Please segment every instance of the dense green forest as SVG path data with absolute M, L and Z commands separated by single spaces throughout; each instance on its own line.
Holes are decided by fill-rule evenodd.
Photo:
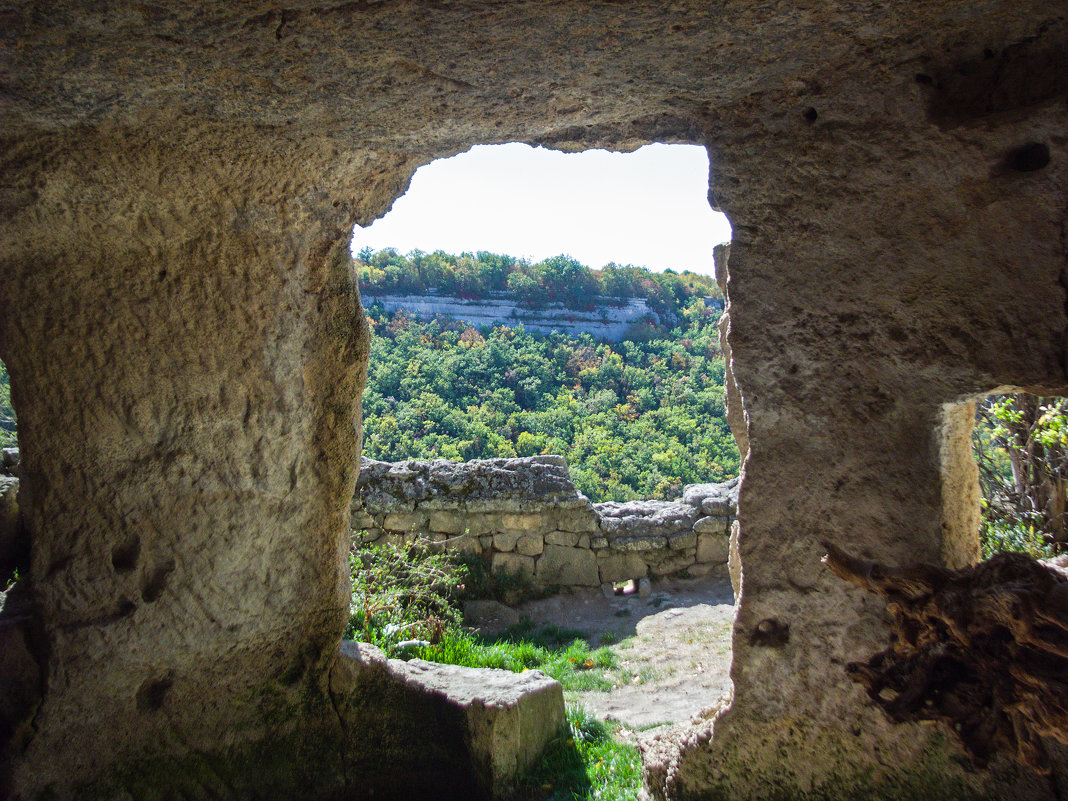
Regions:
M 389 461 L 411 458 L 469 459 L 546 453 L 565 454 L 578 487 L 594 501 L 676 496 L 685 483 L 724 480 L 737 474 L 740 457 L 725 420 L 723 389 L 724 362 L 718 348 L 718 311 L 707 308 L 698 298 L 682 311 L 680 325 L 671 331 L 643 328 L 639 340 L 612 345 L 557 333 L 542 337 L 502 326 L 480 332 L 461 323 L 439 320 L 428 323 L 413 322 L 401 311 L 388 316 L 375 306 L 369 313 L 373 336 L 368 386 L 364 396 L 365 456 Z
M 694 297 L 723 298 L 719 289 L 712 278 L 690 272 L 651 273 L 647 268 L 609 263 L 599 270 L 593 270 L 567 255 L 558 255 L 536 263 L 523 259 L 483 251 L 456 256 L 437 251 L 426 253 L 416 250 L 404 256 L 392 248 L 375 252 L 365 247 L 357 256 L 355 264 L 361 292 L 422 294 L 429 291 L 466 297 L 485 297 L 488 293 L 507 291 L 521 304 L 537 307 L 554 301 L 575 308 L 587 308 L 606 301 L 606 297 L 642 297 L 647 299 L 650 308 L 659 314 L 677 313 Z

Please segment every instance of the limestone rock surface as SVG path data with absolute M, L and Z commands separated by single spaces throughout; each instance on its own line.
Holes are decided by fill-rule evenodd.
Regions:
M 1017 769 L 968 771 L 926 726 L 888 723 L 839 668 L 886 645 L 889 633 L 883 605 L 827 576 L 818 563 L 825 538 L 888 565 L 971 555 L 974 484 L 960 452 L 967 437 L 943 435 L 956 405 L 1007 387 L 1068 394 L 1065 287 L 1068 162 L 1068 24 L 1062 0 L 868 2 L 475 2 L 107 2 L 12 0 L 1 10 L 0 356 L 9 370 L 20 423 L 20 512 L 30 533 L 34 627 L 49 658 L 28 741 L 12 761 L 12 786 L 19 801 L 74 797 L 91 785 L 99 798 L 333 796 L 372 787 L 381 768 L 390 704 L 407 697 L 368 666 L 365 690 L 347 695 L 363 722 L 344 729 L 327 692 L 347 614 L 345 561 L 360 442 L 359 404 L 370 344 L 348 251 L 352 230 L 385 214 L 422 164 L 481 145 L 517 141 L 569 151 L 689 142 L 709 151 L 709 202 L 730 216 L 733 243 L 716 256 L 729 302 L 724 328 L 731 426 L 746 456 L 732 569 L 742 582 L 734 635 L 732 703 L 712 721 L 664 738 L 644 755 L 644 794 L 657 799 L 804 797 L 1053 799 L 1063 787 Z M 416 702 L 426 748 L 403 764 L 413 777 L 443 778 L 429 767 L 466 759 L 446 709 Z M 424 495 L 430 474 L 417 471 L 391 478 L 408 502 Z
M 403 504 L 420 505 L 426 509 L 461 504 L 472 508 L 519 512 L 538 502 L 552 502 L 582 506 L 585 499 L 576 489 L 570 477 L 567 464 L 563 457 L 549 455 L 512 459 L 493 459 L 456 462 L 445 460 L 389 463 L 362 459 L 355 499 L 363 508 L 376 511 L 389 510 Z
M 331 690 L 336 706 L 354 737 L 344 744 L 357 761 L 384 760 L 371 786 L 387 797 L 398 798 L 424 792 L 435 798 L 506 798 L 523 771 L 531 765 L 565 724 L 562 686 L 538 670 L 520 673 L 437 664 L 415 659 L 408 662 L 388 659 L 377 649 L 365 643 L 344 642 L 331 675 Z M 374 715 L 374 693 L 388 706 Z

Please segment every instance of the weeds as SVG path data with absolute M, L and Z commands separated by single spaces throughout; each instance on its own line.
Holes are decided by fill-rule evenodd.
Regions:
M 371 643 L 392 654 L 398 643 L 416 641 L 439 642 L 446 632 L 458 628 L 460 616 L 453 599 L 463 586 L 464 570 L 448 554 L 432 552 L 418 542 L 408 545 L 365 546 L 353 550 L 350 556 L 352 587 L 351 614 L 345 637 Z
M 570 708 L 568 712 L 568 727 L 549 745 L 541 761 L 528 772 L 520 784 L 520 798 L 541 801 L 634 801 L 640 785 L 640 755 L 635 747 L 618 742 L 614 737 L 620 726 L 597 720 L 580 708 Z
M 538 669 L 560 682 L 565 691 L 611 690 L 615 683 L 605 672 L 619 667 L 616 655 L 607 646 L 592 651 L 585 639 L 577 638 L 565 646 L 540 645 L 528 639 L 484 639 L 458 629 L 449 629 L 438 643 L 418 649 L 414 655 L 426 660 L 446 664 L 502 669 L 517 672 L 532 669 Z

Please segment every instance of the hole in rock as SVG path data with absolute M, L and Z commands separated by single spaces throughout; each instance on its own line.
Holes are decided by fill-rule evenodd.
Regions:
M 1010 170 L 1021 172 L 1030 172 L 1039 170 L 1047 166 L 1051 160 L 1051 156 L 1049 146 L 1040 142 L 1030 142 L 1013 149 L 1006 155 L 1005 164 Z
M 1068 425 L 1068 397 L 1042 397 L 1026 393 L 1008 393 L 989 396 L 976 404 L 975 423 L 972 433 L 972 450 L 978 470 L 980 493 L 979 539 L 983 559 L 1007 551 L 1020 551 L 1042 558 L 1064 553 L 1068 541 L 1066 522 L 1066 502 L 1068 498 L 1068 460 L 1062 434 Z
M 137 693 L 136 700 L 137 709 L 142 712 L 155 712 L 162 708 L 167 694 L 173 685 L 172 679 L 166 677 L 158 679 L 150 679 L 143 682 Z
M 175 567 L 173 560 L 168 561 L 156 568 L 146 580 L 142 588 L 142 598 L 147 603 L 153 603 L 161 596 L 167 584 L 169 575 L 174 571 Z
M 112 565 L 117 573 L 128 573 L 136 567 L 140 554 L 141 546 L 139 537 L 135 534 L 131 534 L 121 543 L 112 550 Z
M 379 463 L 365 463 L 357 492 L 372 500 L 354 515 L 355 613 L 347 635 L 370 640 L 397 656 L 433 659 L 458 636 L 474 638 L 464 652 L 539 647 L 541 655 L 526 668 L 558 664 L 568 700 L 633 727 L 689 720 L 728 692 L 733 597 L 726 566 L 734 484 L 740 457 L 726 420 L 723 359 L 717 327 L 725 302 L 713 275 L 712 246 L 729 239 L 729 225 L 708 205 L 708 160 L 703 148 L 654 145 L 629 154 L 562 154 L 515 145 L 482 147 L 418 170 L 408 191 L 378 224 L 354 231 L 353 262 L 372 332 L 368 385 L 363 398 L 364 456 Z M 397 595 L 433 583 L 447 594 L 464 596 L 467 634 L 455 634 L 443 607 L 422 607 L 406 617 Z M 469 572 L 463 578 L 433 572 L 427 553 L 409 549 L 414 541 L 460 555 Z M 533 457 L 524 467 L 478 467 L 478 459 Z M 464 467 L 435 466 L 434 459 L 465 463 Z M 625 695 L 631 710 L 610 706 Z M 683 494 L 688 485 L 716 486 Z

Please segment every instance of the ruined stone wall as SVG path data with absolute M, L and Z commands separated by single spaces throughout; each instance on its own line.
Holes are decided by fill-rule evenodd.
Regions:
M 363 459 L 352 507 L 352 525 L 364 544 L 409 543 L 418 539 L 481 558 L 492 572 L 514 575 L 537 589 L 594 587 L 643 578 L 675 575 L 702 576 L 718 572 L 726 576 L 728 538 L 736 501 L 737 479 L 723 484 L 690 485 L 679 502 L 651 501 L 593 504 L 574 487 L 563 456 L 542 456 L 525 458 L 480 460 L 464 463 L 444 461 L 386 463 Z

